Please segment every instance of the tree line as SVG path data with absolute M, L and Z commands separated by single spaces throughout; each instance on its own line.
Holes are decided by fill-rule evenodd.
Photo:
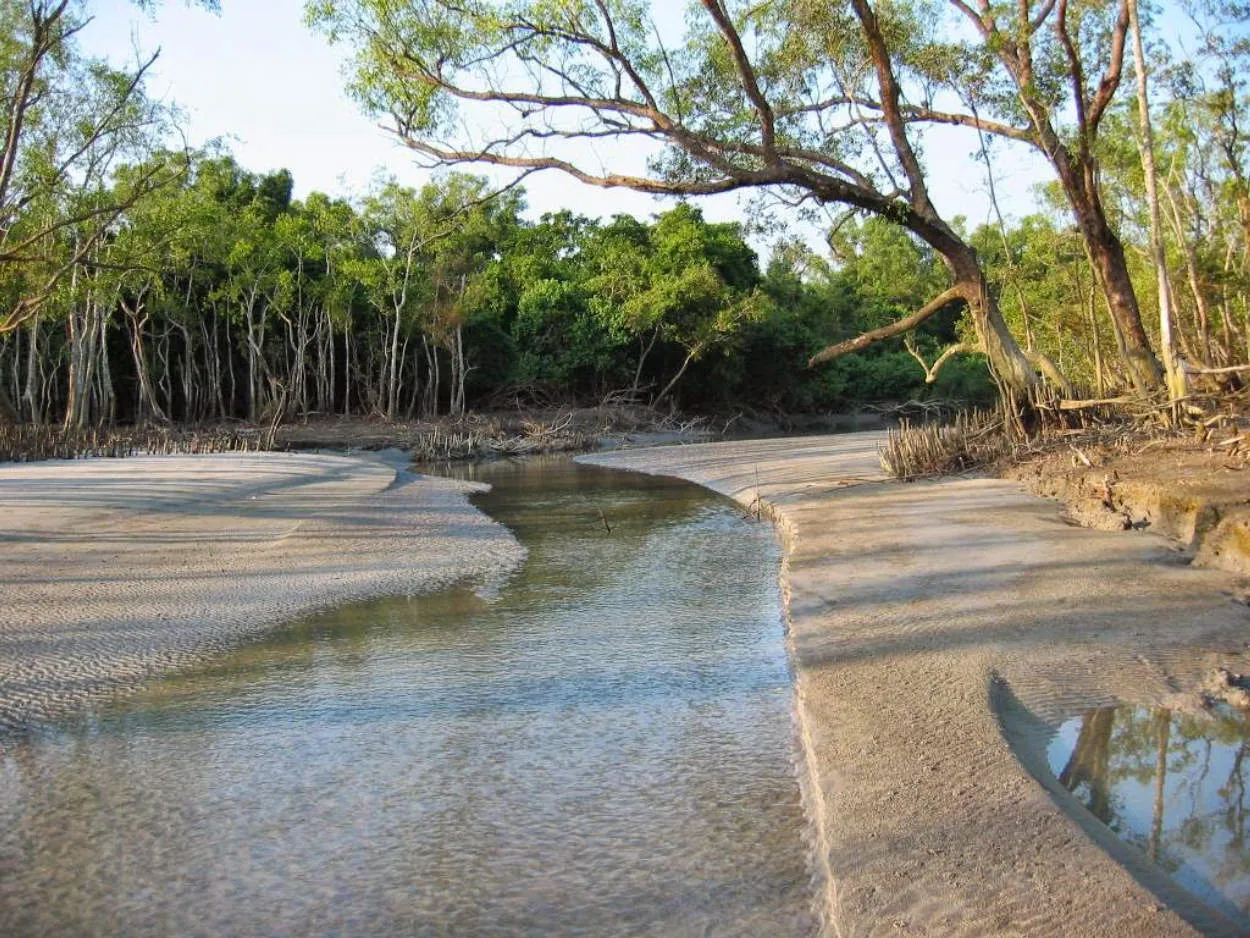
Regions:
M 441 415 L 515 401 L 627 401 L 806 412 L 930 394 L 984 402 L 997 390 L 1009 399 L 1187 392 L 1195 380 L 1237 381 L 1250 357 L 1250 195 L 1246 170 L 1245 9 L 1219 0 L 1139 12 L 1134 0 L 969 6 L 963 2 L 695 4 L 678 37 L 653 22 L 648 4 L 611 0 L 500 4 L 339 0 L 309 3 L 310 20 L 357 54 L 356 95 L 414 150 L 444 170 L 419 190 L 386 179 L 348 201 L 316 193 L 295 201 L 289 172 L 250 173 L 223 152 L 169 148 L 178 115 L 145 91 L 154 57 L 120 68 L 85 57 L 76 44 L 90 5 L 72 0 L 0 0 L 0 140 L 0 411 L 10 419 L 85 428 L 120 421 L 195 422 L 339 413 L 399 418 Z M 597 220 L 567 212 L 527 220 L 522 178 L 543 168 L 569 173 L 589 185 L 622 186 L 678 197 L 673 207 L 650 219 Z M 996 216 L 980 227 L 939 213 L 930 195 L 924 129 L 938 124 L 961 127 L 980 160 Z M 738 189 L 769 195 L 762 214 L 826 213 L 827 252 L 782 239 L 763 267 L 739 225 L 706 222 L 697 196 Z M 1055 172 L 1033 215 L 1011 222 L 998 211 L 996 165 L 1024 146 L 1040 152 Z M 574 144 L 639 137 L 664 144 L 642 176 L 587 169 Z M 476 163 L 515 168 L 518 183 L 501 191 L 455 167 Z M 1181 17 L 1193 42 L 1182 56 L 1151 26 Z M 457 138 L 472 126 L 506 128 L 497 140 Z
M 909 313 L 850 339 L 832 342 L 812 359 L 818 364 L 907 333 L 952 304 L 967 309 L 968 345 L 985 354 L 1005 399 L 1019 401 L 1076 388 L 1055 357 L 1061 346 L 1031 321 L 1067 319 L 1070 300 L 1010 315 L 1006 302 L 1020 303 L 1023 291 L 1000 289 L 1027 262 L 1000 224 L 1001 256 L 934 205 L 933 175 L 951 170 L 925 161 L 926 132 L 937 126 L 961 128 L 992 174 L 994 161 L 1025 150 L 1038 154 L 1053 170 L 1051 221 L 1087 267 L 1098 309 L 1093 326 L 1081 327 L 1082 365 L 1095 357 L 1095 379 L 1145 396 L 1164 392 L 1182 399 L 1193 376 L 1244 367 L 1244 350 L 1231 344 L 1231 333 L 1244 326 L 1247 255 L 1246 96 L 1247 10 L 1242 0 L 1185 0 L 1150 9 L 1133 0 L 1019 0 L 906 0 L 754 3 L 707 0 L 691 3 L 681 23 L 656 17 L 653 4 L 631 0 L 524 0 L 503 5 L 439 0 L 315 0 L 307 5 L 312 22 L 356 56 L 355 92 L 366 109 L 388 121 L 401 141 L 434 165 L 486 164 L 518 172 L 561 171 L 588 185 L 691 197 L 749 189 L 790 207 L 815 206 L 880 217 L 906 230 L 939 256 L 946 270 L 939 290 Z M 638 141 L 656 152 L 644 171 L 594 165 L 585 155 L 587 143 Z M 1115 347 L 1103 356 L 1098 318 Z
M 842 238 L 857 257 L 836 269 L 794 244 L 763 270 L 738 225 L 706 222 L 696 207 L 681 204 L 647 222 L 623 215 L 605 222 L 564 212 L 526 221 L 522 189 L 493 194 L 481 178 L 452 172 L 416 190 L 387 179 L 353 202 L 316 193 L 294 201 L 291 173 L 252 174 L 226 155 L 193 160 L 177 180 L 127 209 L 38 308 L 0 338 L 0 383 L 15 418 L 81 429 L 118 422 L 209 422 L 352 414 L 398 419 L 464 414 L 472 404 L 627 402 L 779 410 L 829 410 L 843 403 L 919 394 L 924 378 L 902 348 L 814 373 L 793 367 L 832 334 L 849 334 L 873 317 L 889 318 L 890 300 L 873 292 L 884 276 L 933 280 L 932 259 L 888 226 L 866 225 Z M 945 393 L 985 395 L 985 371 L 974 363 L 943 386 Z M 929 344 L 955 337 L 955 318 L 949 316 Z M 881 254 L 902 252 L 893 269 L 880 268 Z M 149 172 L 147 165 L 125 168 L 122 177 Z

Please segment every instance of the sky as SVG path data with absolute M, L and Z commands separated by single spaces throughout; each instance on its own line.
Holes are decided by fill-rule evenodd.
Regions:
M 220 15 L 174 0 L 165 0 L 152 16 L 141 12 L 128 0 L 97 0 L 89 5 L 95 18 L 80 37 L 86 52 L 118 63 L 133 62 L 137 53 L 160 52 L 148 89 L 153 96 L 177 103 L 185 113 L 184 129 L 192 146 L 221 137 L 244 168 L 258 173 L 287 167 L 294 175 L 297 198 L 314 191 L 347 197 L 362 194 L 377 174 L 393 175 L 408 185 L 421 185 L 430 172 L 417 166 L 412 154 L 373 121 L 363 116 L 344 90 L 344 53 L 303 25 L 303 0 L 221 0 Z M 959 129 L 930 130 L 924 145 L 929 164 L 943 169 L 930 175 L 937 208 L 950 217 L 963 214 L 973 226 L 991 219 L 982 166 L 970 158 L 977 141 Z M 525 183 L 531 215 L 566 209 L 597 218 L 627 212 L 644 218 L 674 204 L 630 191 L 589 188 L 551 171 L 530 177 Z M 1011 217 L 1031 212 L 1033 184 L 1050 178 L 1042 161 L 1018 149 L 996 161 L 995 176 L 1001 206 Z M 710 221 L 741 220 L 746 216 L 741 195 L 699 201 Z M 800 227 L 793 232 L 816 244 L 820 232 Z M 767 250 L 767 243 L 755 238 L 757 248 Z

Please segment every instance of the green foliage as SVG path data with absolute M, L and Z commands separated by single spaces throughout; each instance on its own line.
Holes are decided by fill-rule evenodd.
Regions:
M 801 362 L 826 344 L 872 327 L 931 290 L 939 277 L 931 256 L 898 230 L 872 222 L 845 230 L 839 243 L 844 259 L 839 267 L 796 244 L 782 244 L 765 274 L 737 224 L 708 223 L 697 208 L 683 203 L 649 221 L 622 216 L 603 223 L 564 211 L 526 223 L 520 190 L 493 196 L 480 178 L 447 173 L 418 190 L 384 179 L 354 205 L 316 193 L 296 202 L 290 173 L 250 174 L 226 155 L 199 155 L 179 181 L 132 205 L 115 233 L 44 314 L 48 326 L 78 315 L 89 296 L 106 304 L 90 307 L 119 345 L 102 351 L 121 388 L 139 387 L 144 397 L 133 401 L 122 390 L 119 416 L 146 413 L 185 419 L 262 414 L 282 395 L 293 396 L 295 410 L 437 411 L 454 398 L 453 380 L 462 382 L 470 397 L 488 398 L 507 388 L 590 402 L 623 390 L 643 401 L 659 397 L 692 407 L 833 410 L 867 402 L 948 393 L 975 398 L 984 370 L 974 358 L 951 365 L 936 389 L 925 386 L 923 371 L 897 343 L 844 359 L 829 369 L 805 369 Z M 172 155 L 120 168 L 114 181 L 120 191 Z M 932 329 L 922 338 L 933 348 L 942 331 Z

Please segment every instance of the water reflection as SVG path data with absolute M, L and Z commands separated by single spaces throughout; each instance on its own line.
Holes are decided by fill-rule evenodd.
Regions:
M 686 483 L 553 462 L 486 469 L 496 488 L 479 503 L 515 531 L 530 551 L 524 566 L 493 594 L 462 587 L 426 597 L 360 604 L 301 622 L 257 643 L 15 746 L 0 761 L 0 935 L 593 935 L 800 935 L 814 932 L 790 724 L 791 694 L 775 576 L 779 552 L 769 528 L 743 521 L 732 505 Z
M 1125 706 L 1097 709 L 1062 725 L 1048 749 L 1050 767 L 1062 785 L 1123 839 L 1134 844 L 1189 891 L 1241 924 L 1250 927 L 1250 852 L 1247 848 L 1246 757 L 1250 744 L 1250 726 L 1245 715 L 1223 705 L 1212 715 L 1190 715 L 1167 710 Z

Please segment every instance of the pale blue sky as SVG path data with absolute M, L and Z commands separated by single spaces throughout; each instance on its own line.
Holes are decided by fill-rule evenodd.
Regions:
M 347 196 L 361 193 L 378 169 L 415 185 L 428 177 L 401 145 L 359 111 L 343 90 L 342 54 L 302 25 L 302 0 L 222 0 L 220 16 L 168 0 L 149 18 L 126 0 L 98 0 L 90 5 L 96 18 L 81 37 L 88 52 L 118 61 L 133 58 L 136 45 L 145 52 L 162 49 L 150 87 L 154 95 L 177 102 L 187 114 L 186 128 L 192 145 L 223 136 L 241 164 L 254 172 L 287 167 L 294 174 L 297 197 L 314 190 Z M 926 140 L 935 200 L 947 215 L 965 214 L 973 225 L 987 220 L 990 209 L 984 191 L 983 168 L 968 158 L 976 139 L 959 130 L 933 130 Z M 533 214 L 565 208 L 592 216 L 608 216 L 622 211 L 644 216 L 672 205 L 633 192 L 587 188 L 554 172 L 531 177 L 525 184 Z M 1032 209 L 1031 185 L 1049 175 L 1039 160 L 1020 150 L 996 161 L 996 179 L 1004 209 L 1018 216 Z M 709 218 L 719 220 L 742 216 L 736 196 L 701 201 Z

